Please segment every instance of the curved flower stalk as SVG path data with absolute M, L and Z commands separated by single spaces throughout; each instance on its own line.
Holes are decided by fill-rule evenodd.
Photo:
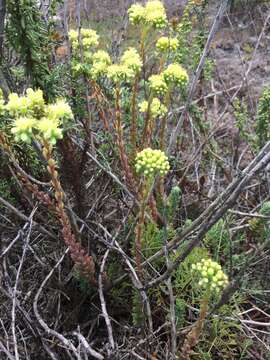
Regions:
M 229 282 L 227 276 L 222 270 L 221 266 L 216 262 L 209 259 L 203 259 L 196 264 L 192 264 L 192 270 L 194 274 L 198 280 L 198 286 L 203 292 L 201 303 L 200 312 L 199 318 L 195 324 L 193 329 L 189 332 L 182 347 L 181 352 L 181 359 L 190 359 L 190 353 L 197 343 L 198 343 L 199 337 L 203 329 L 204 322 L 206 317 L 210 298 L 214 294 L 219 294 L 221 290 L 227 286 Z
M 49 196 L 38 190 L 37 186 L 32 184 L 23 174 L 19 174 L 21 179 L 27 188 L 40 200 L 47 205 L 52 210 L 57 213 L 62 226 L 62 234 L 65 242 L 70 249 L 71 256 L 79 273 L 92 282 L 94 282 L 95 266 L 92 257 L 88 255 L 81 245 L 76 239 L 72 231 L 69 219 L 65 211 L 64 202 L 64 195 L 56 168 L 56 163 L 52 156 L 53 147 L 58 139 L 62 138 L 64 129 L 73 115 L 70 107 L 63 99 L 59 99 L 56 103 L 47 105 L 45 104 L 41 90 L 33 91 L 32 89 L 28 89 L 25 96 L 20 97 L 16 94 L 11 94 L 6 109 L 14 119 L 13 126 L 11 130 L 14 135 L 16 141 L 20 141 L 30 143 L 34 139 L 38 139 L 43 146 L 43 154 L 48 164 L 47 169 L 51 176 L 51 180 L 54 190 L 55 203 Z M 10 156 L 12 153 L 10 147 L 2 134 L 0 140 L 1 144 L 5 150 Z

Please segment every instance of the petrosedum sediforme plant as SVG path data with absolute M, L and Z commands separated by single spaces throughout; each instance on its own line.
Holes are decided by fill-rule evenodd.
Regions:
M 228 283 L 228 278 L 226 274 L 222 270 L 221 265 L 216 262 L 209 259 L 204 259 L 197 263 L 198 264 L 193 264 L 192 267 L 193 272 L 199 277 L 198 285 L 202 288 L 206 290 L 207 292 L 211 291 L 218 292 L 222 290 Z
M 168 111 L 167 107 L 161 103 L 161 101 L 157 98 L 153 98 L 150 107 L 150 114 L 153 119 L 158 117 L 166 115 L 166 114 Z M 138 104 L 139 110 L 142 113 L 147 113 L 149 105 L 149 102 L 145 100 Z
M 16 141 L 20 141 L 30 143 L 34 136 L 40 136 L 52 144 L 55 144 L 57 140 L 63 138 L 63 129 L 67 124 L 68 121 L 73 118 L 73 115 L 70 107 L 66 101 L 62 99 L 57 100 L 54 104 L 46 105 L 44 100 L 42 91 L 29 88 L 26 91 L 26 96 L 20 96 L 15 93 L 11 93 L 9 96 L 8 102 L 5 107 L 5 109 L 13 119 L 13 124 L 11 131 L 14 135 Z
M 150 148 L 146 148 L 137 154 L 135 167 L 137 172 L 142 174 L 147 178 L 151 178 L 156 175 L 160 175 L 163 176 L 167 174 L 170 168 L 169 162 L 167 157 L 163 151 L 159 150 L 154 150 Z
M 163 29 L 167 24 L 167 18 L 164 6 L 161 1 L 152 0 L 154 1 L 148 1 L 145 6 L 137 3 L 131 6 L 128 11 L 129 18 L 131 23 L 135 25 L 141 24 L 145 24 L 153 27 L 157 29 Z

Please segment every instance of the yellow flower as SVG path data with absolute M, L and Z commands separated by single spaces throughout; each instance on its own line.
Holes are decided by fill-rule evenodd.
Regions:
M 28 114 L 30 109 L 29 108 L 29 103 L 27 97 L 23 96 L 19 97 L 17 93 L 13 93 L 9 94 L 9 100 L 6 106 L 6 110 L 8 110 L 12 116 L 24 116 Z
M 82 28 L 80 32 L 81 35 L 81 39 L 84 50 L 86 50 L 90 47 L 97 46 L 99 42 L 98 41 L 99 37 L 95 30 Z M 73 48 L 76 49 L 79 47 L 79 43 L 78 39 L 79 35 L 78 31 L 74 30 L 70 30 L 69 33 L 69 38 L 71 42 Z
M 135 77 L 135 72 L 131 69 L 126 66 L 127 65 L 116 64 L 112 64 L 114 65 L 110 65 L 107 69 L 107 75 L 109 79 L 116 83 L 118 82 L 125 81 L 129 81 Z
M 96 80 L 101 76 L 106 74 L 107 72 L 108 65 L 112 64 L 111 63 L 111 59 L 109 55 L 106 51 L 100 50 L 97 51 L 97 52 L 93 54 L 91 59 L 93 63 L 90 71 L 89 74 L 92 79 Z
M 142 66 L 142 61 L 136 49 L 131 47 L 129 49 L 125 51 L 121 58 L 121 65 L 122 63 L 125 67 L 126 66 L 135 72 L 141 71 L 140 70 Z
M 71 109 L 69 105 L 66 101 L 62 99 L 58 99 L 55 104 L 49 104 L 46 109 L 46 117 L 50 120 L 52 120 L 58 123 L 62 121 L 73 119 L 73 114 Z
M 102 63 L 100 62 L 107 64 L 107 65 L 111 64 L 111 59 L 109 55 L 106 51 L 102 50 L 99 50 L 93 54 L 92 57 L 93 63 Z
M 102 62 L 94 62 L 92 66 L 89 74 L 92 79 L 96 80 L 101 76 L 106 74 L 107 72 L 108 67 L 106 63 Z
M 138 173 L 142 173 L 145 177 L 150 178 L 154 176 L 160 174 L 158 175 L 163 176 L 167 174 L 170 168 L 169 162 L 167 157 L 163 151 L 159 150 L 154 150 L 150 148 L 146 148 L 137 154 L 135 161 L 135 166 L 137 174 Z
M 145 7 L 137 3 L 136 3 L 132 5 L 131 6 L 128 10 L 129 19 L 131 23 L 135 25 L 138 24 L 142 23 L 145 19 Z
M 42 115 L 44 112 L 45 103 L 42 90 L 39 89 L 35 91 L 33 89 L 29 88 L 26 91 L 29 108 L 33 111 L 34 115 L 38 117 Z
M 179 43 L 178 39 L 176 38 L 169 38 L 164 36 L 159 38 L 156 44 L 156 47 L 159 52 L 167 52 L 171 51 L 172 52 L 177 50 Z
M 15 136 L 15 140 L 18 141 L 22 141 L 28 143 L 30 143 L 32 138 L 33 130 L 36 124 L 36 120 L 34 118 L 28 117 L 19 117 L 14 120 L 14 125 L 11 130 L 11 131 Z
M 145 10 L 145 18 L 146 22 L 158 29 L 160 29 L 166 26 L 167 24 L 167 19 L 166 12 L 164 6 L 162 2 L 157 0 L 151 0 L 146 3 Z
M 53 119 L 44 118 L 40 120 L 37 125 L 37 128 L 41 136 L 52 144 L 54 145 L 58 139 L 62 139 L 63 135 L 62 134 L 62 129 L 59 128 L 59 124 Z
M 162 104 L 158 98 L 153 98 L 150 108 L 150 111 L 152 118 L 155 118 L 159 116 L 164 116 L 167 112 L 168 110 L 165 105 Z M 143 101 L 139 104 L 139 108 L 140 112 L 147 112 L 148 108 L 148 101 Z
M 181 65 L 177 64 L 170 64 L 167 68 L 163 73 L 164 78 L 168 85 L 169 84 L 175 84 L 179 86 L 185 87 L 187 84 L 189 79 L 188 75 L 186 71 Z
M 164 6 L 162 2 L 157 0 L 151 0 L 146 3 L 145 7 L 140 4 L 136 3 L 131 6 L 128 11 L 129 19 L 132 24 L 137 24 L 146 23 L 156 28 L 156 29 L 160 29 L 167 25 L 167 18 Z
M 222 291 L 221 290 L 229 283 L 227 275 L 224 274 L 220 265 L 216 262 L 209 259 L 208 260 L 204 259 L 202 260 L 196 264 L 192 264 L 192 270 L 197 272 L 200 276 L 199 285 L 205 289 L 216 292 Z
M 95 30 L 90 29 L 86 29 L 82 28 L 81 30 L 82 42 L 84 49 L 85 50 L 89 47 L 97 46 L 99 43 L 98 38 L 99 40 L 99 36 Z
M 70 30 L 68 34 L 69 38 L 71 42 L 76 41 L 78 38 L 78 32 L 75 30 Z
M 149 86 L 151 90 L 155 93 L 159 95 L 165 95 L 168 90 L 168 87 L 162 75 L 151 75 L 149 79 Z

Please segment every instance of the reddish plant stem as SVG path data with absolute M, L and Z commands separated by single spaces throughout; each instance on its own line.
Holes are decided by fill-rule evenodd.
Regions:
M 141 149 L 144 149 L 147 145 L 147 143 L 151 143 L 151 139 L 148 139 L 147 136 L 149 133 L 149 125 L 151 122 L 151 110 L 150 110 L 153 99 L 153 95 L 151 93 L 148 102 L 148 106 L 145 121 L 142 138 Z
M 79 242 L 77 242 L 75 237 L 72 231 L 71 225 L 68 217 L 65 211 L 64 204 L 64 195 L 56 168 L 56 163 L 52 157 L 52 146 L 45 140 L 43 140 L 43 153 L 44 157 L 48 162 L 47 169 L 51 176 L 51 180 L 54 190 L 54 194 L 56 202 L 56 209 L 60 222 L 62 226 L 62 233 L 65 243 L 69 247 L 71 256 L 79 273 L 90 282 L 95 283 L 95 265 L 92 257 L 86 253 Z
M 40 201 L 45 205 L 52 211 L 56 210 L 55 209 L 55 204 L 53 200 L 51 199 L 49 195 L 42 191 L 40 191 L 37 185 L 32 183 L 22 171 L 20 171 L 19 167 L 15 167 L 15 172 L 18 178 L 29 192 L 30 192 Z M 19 163 L 13 151 L 12 150 L 11 146 L 10 146 L 6 137 L 1 131 L 0 134 L 0 145 L 10 158 L 11 160 L 14 164 L 18 164 Z
M 136 102 L 138 86 L 138 76 L 136 76 L 133 87 L 132 96 L 132 110 L 131 119 L 130 136 L 131 150 L 131 154 L 132 160 L 134 160 L 136 155 L 137 147 L 137 119 Z
M 190 354 L 193 348 L 195 347 L 199 340 L 199 337 L 202 331 L 205 319 L 207 314 L 208 304 L 209 300 L 207 296 L 202 299 L 199 318 L 196 323 L 192 330 L 189 332 L 185 340 L 181 350 L 181 356 L 180 358 L 184 360 L 189 360 L 190 358 Z
M 128 157 L 126 153 L 125 148 L 123 136 L 123 133 L 121 117 L 120 95 L 120 87 L 117 83 L 116 88 L 115 115 L 115 127 L 117 143 L 120 158 L 122 167 L 124 171 L 128 185 L 129 185 L 130 189 L 134 191 L 136 187 L 135 181 L 133 176 L 132 171 L 129 165 Z
M 142 247 L 141 240 L 143 232 L 144 223 L 145 217 L 145 211 L 147 204 L 147 199 L 149 194 L 150 186 L 148 182 L 143 186 L 141 196 L 139 212 L 138 221 L 136 225 L 135 232 L 135 256 L 136 264 L 138 271 L 138 275 L 141 280 L 142 278 Z

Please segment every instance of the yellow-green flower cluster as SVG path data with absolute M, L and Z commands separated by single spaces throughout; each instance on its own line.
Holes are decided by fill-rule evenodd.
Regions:
M 158 98 L 153 98 L 153 99 L 150 106 L 150 111 L 152 118 L 156 118 L 160 116 L 164 116 L 167 112 L 168 110 L 166 106 L 162 104 Z M 143 113 L 148 111 L 148 101 L 145 100 L 140 103 L 139 104 L 139 111 Z
M 159 38 L 156 44 L 156 47 L 157 51 L 163 53 L 176 51 L 178 47 L 179 43 L 178 39 L 176 38 L 169 38 L 164 36 Z
M 130 49 L 126 50 L 121 58 L 120 64 L 116 64 L 110 65 L 107 69 L 107 75 L 109 79 L 116 83 L 118 82 L 125 81 L 127 82 L 133 79 L 140 70 L 142 66 L 142 62 L 138 53 L 136 49 L 134 48 L 128 48 Z
M 115 83 L 117 83 L 123 81 L 130 81 L 134 76 L 135 75 L 133 70 L 124 65 L 120 64 L 111 64 L 107 69 L 107 75 L 109 79 Z
M 136 25 L 141 23 L 144 22 L 145 18 L 145 7 L 140 4 L 136 3 L 132 5 L 131 6 L 128 10 L 129 19 L 132 24 Z
M 142 61 L 139 54 L 135 48 L 130 47 L 130 48 L 125 51 L 121 58 L 121 64 L 122 64 L 137 73 L 137 72 L 141 70 L 142 66 Z
M 150 89 L 156 94 L 161 96 L 166 94 L 168 90 L 168 87 L 162 73 L 158 75 L 152 75 L 148 80 Z
M 57 100 L 55 104 L 46 105 L 44 100 L 42 90 L 37 90 L 27 89 L 26 96 L 18 96 L 18 94 L 10 94 L 8 104 L 4 107 L 14 119 L 14 123 L 11 131 L 15 136 L 16 141 L 21 141 L 30 143 L 34 134 L 38 134 L 53 144 L 55 144 L 57 139 L 62 138 L 62 130 L 61 126 L 65 125 L 66 121 L 73 118 L 73 115 L 70 106 L 62 99 Z
M 171 64 L 165 69 L 163 73 L 164 79 L 165 80 L 167 84 L 174 84 L 178 86 L 184 87 L 187 85 L 189 78 L 187 73 L 185 69 L 180 65 L 175 63 L 176 64 Z
M 211 260 L 212 259 L 204 259 L 197 263 L 192 265 L 192 270 L 197 272 L 198 273 L 199 273 L 200 278 L 199 282 L 199 286 L 207 290 L 212 290 L 210 291 L 218 292 L 224 288 L 228 283 L 228 277 L 226 276 L 222 270 L 221 265 L 216 262 Z
M 47 118 L 54 121 L 54 122 L 63 123 L 68 120 L 73 119 L 73 114 L 71 109 L 68 103 L 63 99 L 59 99 L 55 102 L 57 103 L 47 105 L 45 110 L 46 118 Z
M 28 112 L 29 114 L 29 102 L 26 96 L 23 96 L 19 97 L 17 93 L 10 93 L 8 99 L 9 100 L 8 103 L 6 105 L 6 110 L 13 116 L 25 116 Z
M 92 57 L 93 63 L 105 63 L 107 65 L 111 64 L 111 60 L 110 56 L 106 51 L 102 50 L 98 50 L 98 51 L 94 53 Z
M 19 117 L 14 120 L 14 125 L 11 130 L 11 131 L 15 136 L 15 140 L 18 141 L 22 141 L 28 143 L 30 143 L 32 138 L 33 132 L 33 130 L 36 125 L 36 119 L 29 117 Z
M 62 133 L 62 129 L 59 127 L 60 125 L 59 121 L 57 121 L 51 118 L 44 118 L 37 122 L 36 127 L 40 134 L 41 134 L 43 138 L 50 142 L 51 144 L 55 144 L 58 139 L 62 139 L 63 135 Z
M 136 3 L 131 6 L 128 11 L 129 18 L 131 23 L 136 25 L 137 24 L 147 24 L 152 26 L 157 29 L 163 28 L 167 23 L 167 19 L 166 12 L 164 6 L 162 2 L 158 0 L 149 0 L 144 7 L 140 4 Z
M 102 50 L 98 50 L 97 52 L 93 54 L 91 58 L 92 62 L 92 66 L 90 72 L 90 77 L 95 80 L 96 80 L 101 76 L 105 75 L 107 73 L 107 69 L 108 67 L 111 63 L 111 59 L 109 55 L 106 51 Z
M 146 18 L 146 22 L 154 26 L 155 28 L 160 29 L 167 25 L 167 18 L 164 6 L 162 2 L 157 0 L 147 1 L 145 8 Z
M 32 110 L 35 116 L 42 116 L 44 111 L 45 102 L 43 97 L 43 93 L 42 90 L 38 89 L 34 91 L 33 89 L 29 88 L 26 91 L 28 103 L 29 108 Z
M 150 148 L 146 148 L 137 154 L 135 161 L 135 168 L 137 173 L 142 173 L 145 177 L 150 178 L 154 176 L 160 174 L 158 175 L 163 176 L 167 174 L 170 168 L 169 162 L 167 157 L 163 151 L 159 150 L 155 150 Z
M 89 48 L 97 46 L 99 43 L 98 38 L 99 40 L 99 37 L 95 30 L 82 28 L 80 32 L 81 36 L 81 41 L 83 48 L 84 52 L 85 51 L 89 50 Z M 79 36 L 79 32 L 75 30 L 70 30 L 69 33 L 69 38 L 72 46 L 75 50 L 79 48 L 79 39 L 78 41 Z

